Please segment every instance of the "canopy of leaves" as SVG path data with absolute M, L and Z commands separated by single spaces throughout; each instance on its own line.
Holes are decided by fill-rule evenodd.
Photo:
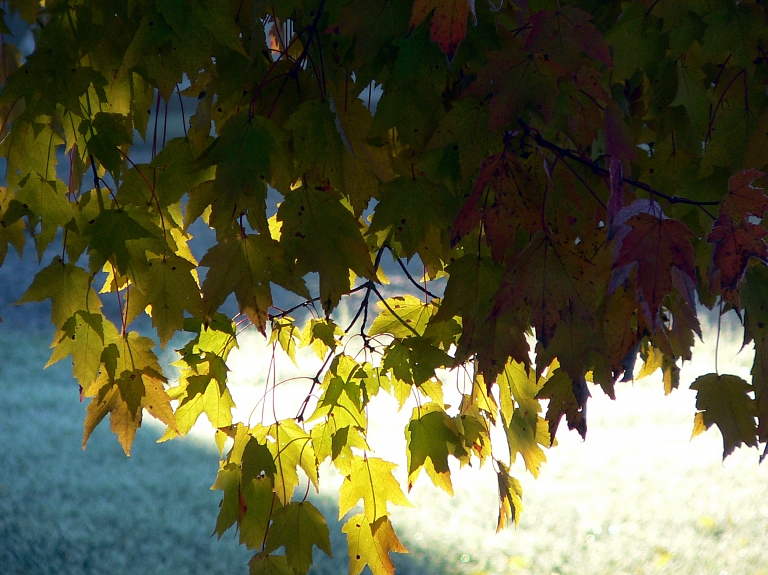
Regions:
M 523 489 L 512 474 L 517 455 L 536 477 L 562 422 L 586 437 L 588 400 L 594 392 L 616 397 L 642 357 L 641 377 L 661 367 L 667 394 L 680 385 L 680 362 L 691 359 L 701 305 L 738 315 L 756 352 L 751 381 L 717 372 L 688 383 L 697 391 L 694 434 L 715 425 L 723 435 L 724 457 L 741 445 L 766 449 L 768 438 L 768 254 L 764 173 L 768 165 L 768 19 L 764 5 L 755 1 L 294 0 L 274 3 L 264 0 L 12 0 L 3 16 L 0 79 L 0 152 L 7 168 L 0 194 L 0 265 L 31 236 L 42 267 L 18 303 L 50 300 L 54 335 L 50 363 L 70 358 L 82 398 L 89 397 L 82 445 L 105 417 L 127 455 L 146 413 L 168 426 L 163 441 L 187 434 L 204 413 L 222 450 L 231 441 L 213 488 L 224 492 L 215 533 L 237 527 L 241 543 L 254 550 L 251 573 L 306 574 L 315 548 L 331 555 L 326 518 L 300 494 L 304 483 L 320 487 L 319 464 L 329 460 L 342 475 L 340 514 L 363 507 L 345 523 L 352 575 L 369 566 L 374 575 L 392 574 L 391 552 L 405 552 L 389 520 L 392 505 L 409 505 L 391 464 L 377 457 L 368 440 L 368 406 L 381 391 L 415 405 L 405 431 L 408 489 L 422 474 L 450 494 L 452 465 L 492 462 L 499 486 L 498 528 L 520 519 Z M 227 362 L 242 329 L 252 326 L 265 337 L 274 357 L 296 362 L 299 348 L 311 348 L 323 366 L 306 376 L 306 397 L 294 419 L 252 421 L 233 421 Z M 187 104 L 182 137 L 165 140 L 168 104 L 174 97 Z M 442 387 L 446 369 L 466 379 L 458 405 L 445 405 Z M 23 57 L 4 22 L 28 23 L 35 49 Z M 178 350 L 178 378 L 170 383 L 157 357 L 170 342 Z M 190 228 L 209 226 L 216 240 L 193 239 Z M 507 445 L 494 449 L 490 430 L 501 424 Z M 238 316 L 227 318 L 228 301 L 237 303 Z

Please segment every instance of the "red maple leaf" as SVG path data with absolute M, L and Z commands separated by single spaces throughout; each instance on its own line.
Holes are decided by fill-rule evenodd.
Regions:
M 478 223 L 483 222 L 485 234 L 494 259 L 497 263 L 502 261 L 507 250 L 514 243 L 516 230 L 521 226 L 531 234 L 540 228 L 540 201 L 537 197 L 540 193 L 516 156 L 503 152 L 491 156 L 485 159 L 475 180 L 472 192 L 457 217 L 452 228 L 451 241 L 453 246 L 474 229 Z
M 528 106 L 543 115 L 546 119 L 550 119 L 557 105 L 559 92 L 558 79 L 567 73 L 563 67 L 549 59 L 547 55 L 539 53 L 533 54 L 522 48 L 519 40 L 510 35 L 506 36 L 502 34 L 504 50 L 487 52 L 488 62 L 478 73 L 476 82 L 470 86 L 467 94 L 484 97 L 493 95 L 489 106 L 489 127 L 492 131 L 503 129 L 511 122 L 516 120 Z
M 572 6 L 564 6 L 556 10 L 542 10 L 534 14 L 530 19 L 532 29 L 527 38 L 525 48 L 531 51 L 550 54 L 553 59 L 567 66 L 575 60 L 575 51 L 581 51 L 591 58 L 602 62 L 609 67 L 613 66 L 608 47 L 603 36 L 599 31 L 590 21 L 592 17 L 589 13 Z
M 720 205 L 720 216 L 726 215 L 737 227 L 741 221 L 745 221 L 749 215 L 762 218 L 768 209 L 768 198 L 764 193 L 765 189 L 752 186 L 753 181 L 765 175 L 762 171 L 752 169 L 743 171 L 731 177 L 728 185 L 729 191 L 724 197 Z
M 673 276 L 673 268 L 677 268 L 690 278 L 695 281 L 695 264 L 693 247 L 690 241 L 695 235 L 687 226 L 675 219 L 661 217 L 647 213 L 639 213 L 629 218 L 626 224 L 630 230 L 623 239 L 614 266 L 614 270 L 624 266 L 637 267 L 636 290 L 639 301 L 644 301 L 648 306 L 649 323 L 653 326 L 659 325 L 658 317 L 663 298 L 672 291 L 675 284 Z
M 411 31 L 421 24 L 433 11 L 430 33 L 430 39 L 438 44 L 449 60 L 452 60 L 460 44 L 465 39 L 468 16 L 471 10 L 474 15 L 474 0 L 415 0 L 410 23 Z
M 750 259 L 756 258 L 768 263 L 768 246 L 764 239 L 768 231 L 763 227 L 744 220 L 735 225 L 734 221 L 721 209 L 721 214 L 707 238 L 707 241 L 714 244 L 714 248 L 710 272 L 710 283 L 714 286 L 718 280 L 721 291 L 727 289 L 734 290 L 743 278 Z

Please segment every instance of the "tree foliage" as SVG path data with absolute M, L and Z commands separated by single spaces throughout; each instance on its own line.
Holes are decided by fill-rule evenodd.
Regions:
M 35 51 L 23 57 L 2 24 L 0 127 L 6 187 L 0 189 L 0 264 L 11 246 L 21 255 L 28 232 L 43 265 L 20 302 L 50 300 L 54 336 L 50 364 L 69 357 L 87 407 L 83 445 L 105 417 L 127 455 L 145 412 L 168 426 L 163 440 L 185 435 L 204 413 L 225 449 L 213 488 L 224 492 L 215 534 L 237 527 L 241 542 L 254 550 L 251 573 L 307 573 L 314 547 L 331 554 L 325 518 L 297 489 L 304 482 L 319 487 L 318 466 L 329 459 L 342 475 L 340 516 L 363 504 L 345 523 L 352 575 L 368 565 L 375 575 L 394 572 L 389 554 L 405 552 L 389 520 L 389 506 L 409 504 L 388 462 L 377 457 L 367 438 L 369 405 L 381 392 L 418 402 L 406 427 L 408 489 L 422 473 L 451 494 L 451 460 L 463 465 L 490 461 L 499 476 L 499 529 L 520 518 L 522 489 L 509 470 L 519 455 L 535 477 L 564 417 L 568 428 L 587 435 L 587 400 L 595 389 L 614 398 L 616 382 L 632 379 L 638 355 L 645 375 L 661 367 L 667 394 L 678 387 L 680 362 L 691 360 L 695 336 L 701 336 L 697 305 L 737 313 L 756 352 L 751 382 L 719 372 L 703 376 L 690 385 L 697 393 L 694 434 L 715 424 L 722 432 L 725 457 L 739 446 L 768 446 L 768 247 L 764 222 L 768 199 L 760 185 L 768 162 L 768 18 L 756 1 L 648 0 L 629 2 L 582 0 L 131 0 L 9 0 L 4 19 L 22 18 L 34 33 Z M 298 347 L 311 347 L 324 363 L 308 376 L 305 401 L 294 419 L 233 422 L 226 361 L 244 325 L 252 325 L 295 362 Z M 184 125 L 185 136 L 166 141 L 158 118 L 175 95 L 198 99 Z M 439 369 L 463 370 L 469 381 L 457 407 L 444 405 Z M 180 341 L 177 381 L 169 382 L 156 354 L 171 341 Z M 197 261 L 190 226 L 201 220 L 215 231 L 215 241 Z M 510 458 L 491 450 L 491 428 L 503 427 Z M 382 263 L 401 264 L 402 278 L 388 286 Z M 333 313 L 342 304 L 352 307 L 354 321 L 341 326 Z M 275 307 L 277 286 L 296 299 L 288 310 Z M 233 293 L 241 315 L 231 319 L 219 311 Z M 152 142 L 149 162 L 134 159 L 138 141 Z M 156 340 L 134 327 L 141 316 L 150 316 Z M 423 279 L 408 271 L 423 265 Z M 117 314 L 102 304 L 117 301 Z

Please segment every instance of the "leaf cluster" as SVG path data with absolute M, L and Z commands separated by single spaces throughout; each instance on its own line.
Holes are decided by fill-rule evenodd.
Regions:
M 593 391 L 615 397 L 641 357 L 640 377 L 662 368 L 666 394 L 679 386 L 681 362 L 692 360 L 700 306 L 738 315 L 755 353 L 752 381 L 720 373 L 704 375 L 690 385 L 697 393 L 694 434 L 714 425 L 722 432 L 725 457 L 739 446 L 768 447 L 768 251 L 763 180 L 768 161 L 768 18 L 761 2 L 681 1 L 290 0 L 273 4 L 263 0 L 12 0 L 0 30 L 0 153 L 6 162 L 5 186 L 0 189 L 0 266 L 11 247 L 21 255 L 28 233 L 42 266 L 19 303 L 50 300 L 54 334 L 50 364 L 69 357 L 87 408 L 83 444 L 106 416 L 127 455 L 145 412 L 168 426 L 162 441 L 187 434 L 203 413 L 214 428 L 223 459 L 213 488 L 224 493 L 215 533 L 237 527 L 242 543 L 254 550 L 251 573 L 307 573 L 314 546 L 331 555 L 326 519 L 298 491 L 302 480 L 319 487 L 319 465 L 329 461 L 342 475 L 340 518 L 355 512 L 345 523 L 352 575 L 368 565 L 375 575 L 392 574 L 391 552 L 406 552 L 392 528 L 389 505 L 408 505 L 392 464 L 379 458 L 368 441 L 368 405 L 382 391 L 413 408 L 405 432 L 408 490 L 423 473 L 450 494 L 455 466 L 491 461 L 499 486 L 498 528 L 520 519 L 522 489 L 510 471 L 519 454 L 527 471 L 537 477 L 561 422 L 586 437 L 588 400 Z M 306 395 L 295 418 L 244 423 L 233 420 L 227 361 L 243 329 L 251 326 L 268 339 L 274 363 L 279 348 L 296 364 L 300 347 L 313 350 L 323 365 L 306 376 Z M 169 100 L 198 101 L 183 117 L 184 136 L 165 141 Z M 22 57 L 5 23 L 11 18 L 27 22 L 36 49 Z M 157 351 L 178 344 L 178 378 L 170 385 Z M 442 384 L 451 369 L 462 382 L 458 406 L 446 406 Z M 215 231 L 215 242 L 200 247 L 190 231 L 202 223 Z M 507 449 L 492 449 L 492 427 L 503 428 Z M 153 334 L 139 333 L 140 317 L 149 317 Z M 342 326 L 338 309 L 352 309 L 352 322 Z M 226 316 L 227 300 L 237 302 L 238 316 Z

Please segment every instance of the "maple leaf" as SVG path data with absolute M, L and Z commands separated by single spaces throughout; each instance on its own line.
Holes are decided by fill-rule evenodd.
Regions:
M 341 344 L 340 337 L 344 335 L 343 330 L 339 327 L 330 319 L 312 319 L 306 324 L 301 336 L 300 343 L 300 347 L 311 346 L 320 359 L 325 359 L 329 351 L 335 351 L 337 347 Z
M 289 194 L 278 210 L 277 219 L 283 222 L 282 231 L 283 243 L 289 256 L 295 258 L 295 271 L 301 276 L 313 270 L 319 273 L 320 298 L 324 309 L 329 312 L 336 307 L 342 295 L 350 290 L 350 270 L 359 276 L 374 280 L 376 276 L 371 257 L 360 230 L 361 224 L 333 194 L 310 189 L 303 186 Z
M 383 334 L 389 334 L 396 338 L 404 338 L 414 334 L 423 335 L 429 321 L 437 313 L 438 309 L 434 303 L 425 304 L 422 300 L 411 295 L 405 295 L 387 299 L 383 302 L 378 303 L 380 311 L 368 331 L 370 337 Z
M 16 203 L 20 204 L 24 212 L 30 213 L 30 220 L 34 222 L 40 222 L 39 232 L 34 235 L 38 258 L 41 259 L 46 247 L 53 241 L 59 227 L 64 227 L 73 217 L 73 209 L 66 196 L 67 190 L 65 185 L 60 180 L 48 181 L 36 173 L 31 173 L 22 183 L 22 188 L 18 190 L 13 201 L 3 219 L 9 224 L 13 223 L 11 213 Z M 32 224 L 33 228 L 38 227 Z
M 508 467 L 502 462 L 498 461 L 497 464 L 499 470 L 497 475 L 499 494 L 499 513 L 497 525 L 497 533 L 506 527 L 511 517 L 517 527 L 523 509 L 522 504 L 522 488 L 518 480 L 510 476 Z
M 361 381 L 357 378 L 358 364 L 350 357 L 343 354 L 335 357 L 323 381 L 323 393 L 319 399 L 316 409 L 307 421 L 312 421 L 328 416 L 333 418 L 337 426 L 342 427 L 350 426 L 362 429 L 367 429 L 367 417 L 363 411 Z
M 429 339 L 420 337 L 410 337 L 400 340 L 396 340 L 387 347 L 381 366 L 383 371 L 391 371 L 394 377 L 410 385 L 420 386 L 429 380 L 435 377 L 435 370 L 450 365 L 452 358 L 444 351 L 433 345 Z
M 532 234 L 541 227 L 539 223 L 541 213 L 539 192 L 517 156 L 503 152 L 485 159 L 475 180 L 471 194 L 452 225 L 451 244 L 455 245 L 479 223 L 483 221 L 486 238 L 496 262 L 501 262 L 509 248 L 514 244 L 516 227 L 520 227 Z
M 310 435 L 298 426 L 291 418 L 269 426 L 268 433 L 275 441 L 267 445 L 273 455 L 276 470 L 274 484 L 274 490 L 280 502 L 284 505 L 288 505 L 299 482 L 297 467 L 301 468 L 313 484 L 317 487 L 318 481 L 317 463 Z
M 418 26 L 432 13 L 432 18 L 430 30 L 430 39 L 438 44 L 449 60 L 452 60 L 459 46 L 464 39 L 466 34 L 468 16 L 470 11 L 474 14 L 474 0 L 415 0 L 409 26 L 411 32 Z
M 369 235 L 381 233 L 387 230 L 387 243 L 392 243 L 399 256 L 409 259 L 418 254 L 425 263 L 430 261 L 430 250 L 439 253 L 443 243 L 441 232 L 449 223 L 446 205 L 451 201 L 445 188 L 422 179 L 415 180 L 403 177 L 381 186 L 379 193 L 380 200 L 368 230 Z
M 183 436 L 190 431 L 201 414 L 205 413 L 211 425 L 215 428 L 222 428 L 232 424 L 232 415 L 231 411 L 236 405 L 225 383 L 210 374 L 197 374 L 193 375 L 194 371 L 188 371 L 180 380 L 179 385 L 169 390 L 169 396 L 179 402 L 175 412 L 175 417 L 179 434 Z M 162 440 L 169 439 L 175 435 L 167 431 Z
M 407 553 L 406 549 L 398 539 L 388 517 L 382 517 L 374 523 L 369 523 L 363 514 L 357 514 L 350 518 L 342 528 L 342 532 L 347 533 L 348 551 L 350 559 L 349 575 L 359 575 L 367 564 L 373 575 L 393 575 L 395 570 L 389 554 L 393 552 L 400 553 Z
M 637 266 L 636 287 L 638 300 L 648 305 L 647 317 L 650 324 L 655 327 L 658 323 L 659 311 L 664 297 L 671 292 L 674 286 L 672 272 L 673 267 L 677 268 L 695 282 L 696 277 L 693 247 L 690 240 L 696 235 L 680 221 L 645 213 L 638 213 L 627 220 L 625 225 L 631 229 L 622 240 L 618 255 L 614 263 L 614 269 Z
M 736 226 L 726 214 L 721 214 L 707 238 L 708 242 L 713 243 L 714 247 L 710 271 L 710 283 L 713 287 L 719 285 L 721 290 L 734 290 L 742 280 L 750 260 L 754 258 L 768 263 L 768 245 L 764 239 L 768 231 L 761 226 L 745 221 Z
M 586 402 L 589 396 L 585 381 L 574 382 L 565 370 L 558 368 L 551 375 L 536 396 L 537 399 L 549 399 L 546 417 L 549 426 L 550 444 L 554 444 L 557 429 L 561 419 L 565 414 L 569 430 L 576 429 L 583 439 L 587 433 L 586 411 Z
M 387 503 L 403 506 L 412 506 L 401 490 L 399 482 L 393 476 L 392 471 L 398 465 L 376 458 L 355 456 L 353 464 L 340 489 L 339 514 L 339 520 L 362 499 L 364 503 L 364 514 L 365 520 L 372 524 L 381 518 L 388 516 Z
M 294 569 L 296 573 L 307 573 L 312 563 L 312 551 L 315 546 L 332 558 L 328 527 L 322 514 L 311 502 L 292 502 L 272 513 L 272 522 L 265 542 L 264 551 L 269 553 L 281 547 L 285 547 L 285 554 L 288 566 Z
M 37 302 L 51 299 L 51 321 L 57 328 L 61 328 L 67 320 L 80 310 L 90 313 L 96 313 L 101 309 L 102 304 L 95 290 L 91 285 L 91 278 L 85 270 L 70 263 L 64 263 L 58 256 L 51 263 L 36 274 L 30 286 L 16 303 Z
M 295 326 L 293 318 L 287 316 L 272 321 L 269 343 L 272 344 L 277 342 L 295 365 L 297 365 L 296 356 L 297 342 L 300 336 L 299 329 Z
M 542 232 L 538 232 L 508 269 L 496 295 L 496 301 L 492 313 L 497 318 L 508 310 L 529 308 L 531 325 L 536 329 L 537 340 L 546 348 L 552 340 L 556 330 L 567 313 L 570 314 L 573 307 L 584 306 L 583 301 L 589 299 L 589 287 L 592 280 L 588 275 L 594 266 L 579 253 L 578 246 L 570 243 L 555 245 L 550 238 Z
M 761 218 L 768 209 L 768 198 L 764 193 L 764 188 L 751 186 L 754 181 L 766 175 L 758 170 L 744 170 L 729 178 L 728 193 L 724 196 L 720 206 L 721 214 L 724 213 L 735 222 L 743 219 L 750 215 Z
M 735 448 L 745 444 L 749 446 L 756 446 L 758 442 L 754 411 L 754 400 L 748 395 L 753 387 L 736 375 L 720 375 L 712 373 L 698 377 L 689 387 L 697 391 L 696 406 L 697 410 L 696 421 L 707 430 L 714 424 L 718 426 L 723 438 L 723 459 L 732 453 Z
M 193 275 L 196 266 L 189 261 L 174 254 L 168 254 L 162 257 L 147 259 L 146 268 L 135 275 L 136 285 L 140 291 L 132 293 L 128 303 L 129 307 L 135 310 L 142 310 L 149 306 L 153 324 L 157 329 L 161 344 L 164 348 L 175 332 L 182 329 L 184 325 L 184 312 L 186 311 L 193 315 L 200 315 L 201 309 L 200 289 Z
M 530 111 L 534 111 L 546 118 L 551 118 L 554 111 L 559 93 L 558 79 L 566 73 L 565 69 L 555 62 L 550 60 L 543 54 L 532 54 L 524 48 L 517 38 L 503 37 L 506 44 L 503 50 L 487 52 L 488 63 L 478 71 L 476 82 L 470 86 L 469 94 L 483 97 L 490 96 L 488 127 L 492 131 L 502 130 Z
M 162 387 L 166 380 L 153 351 L 154 343 L 151 339 L 140 336 L 134 331 L 124 335 L 118 335 L 107 345 L 102 353 L 104 368 L 97 379 L 88 387 L 84 389 L 84 395 L 94 398 L 88 406 L 84 423 L 83 450 L 94 429 L 106 415 L 110 414 L 110 428 L 117 437 L 127 456 L 129 456 L 136 431 L 141 425 L 144 409 L 178 433 L 173 411 L 170 405 L 170 398 Z
M 274 282 L 305 297 L 310 297 L 303 281 L 283 265 L 283 250 L 279 243 L 264 234 L 248 234 L 243 236 L 224 238 L 211 248 L 201 260 L 200 265 L 210 267 L 201 289 L 203 294 L 202 305 L 203 312 L 209 317 L 223 304 L 229 294 L 234 292 L 240 309 L 261 332 L 265 332 L 269 307 L 273 304 L 270 282 Z
M 249 562 L 249 575 L 295 575 L 295 571 L 288 566 L 287 559 L 284 555 L 270 555 L 263 552 L 258 552 Z
M 88 388 L 98 375 L 101 364 L 101 356 L 107 342 L 114 340 L 117 336 L 117 328 L 100 313 L 89 313 L 83 310 L 79 310 L 65 322 L 54 340 L 55 347 L 45 368 L 71 355 L 73 376 L 78 380 L 81 389 Z
M 528 471 L 536 478 L 539 474 L 541 466 L 546 460 L 546 456 L 539 444 L 549 444 L 550 437 L 542 438 L 538 432 L 538 425 L 540 418 L 538 414 L 541 409 L 539 402 L 535 400 L 528 400 L 519 406 L 514 412 L 510 420 L 503 422 L 509 447 L 511 464 L 515 462 L 518 453 L 522 456 Z
M 406 450 L 408 462 L 408 490 L 410 491 L 423 468 L 436 486 L 453 496 L 453 491 L 448 463 L 448 455 L 452 453 L 459 444 L 458 431 L 455 427 L 455 422 L 446 414 L 444 409 L 436 403 L 431 402 L 420 407 L 414 408 L 411 419 L 405 430 L 407 445 Z

